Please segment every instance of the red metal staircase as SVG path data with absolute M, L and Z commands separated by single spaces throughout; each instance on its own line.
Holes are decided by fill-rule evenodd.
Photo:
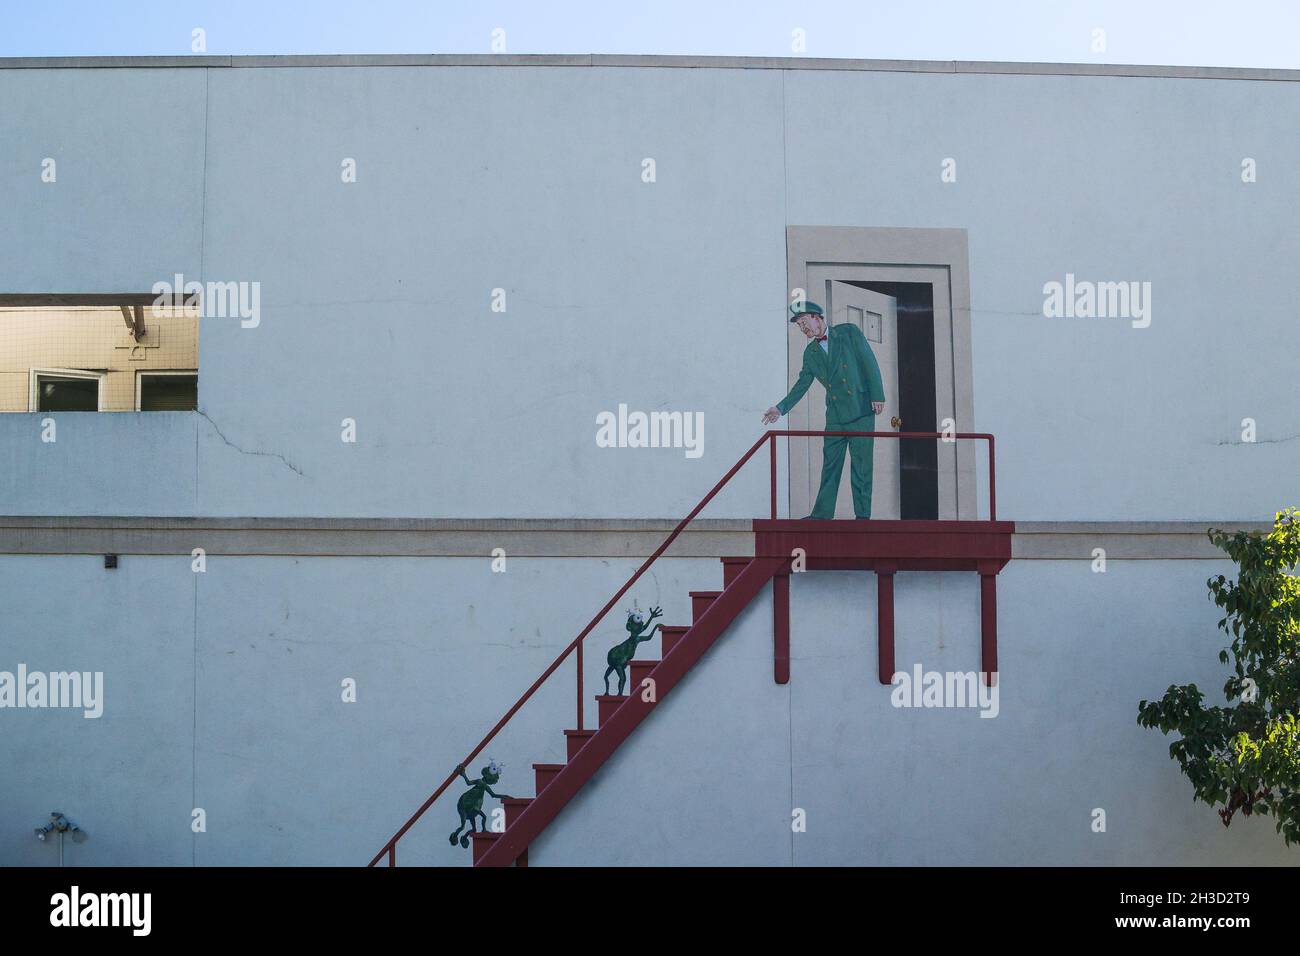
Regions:
M 592 731 L 565 730 L 568 740 L 568 762 L 563 765 L 534 765 L 538 795 L 511 821 L 508 808 L 505 832 L 474 834 L 474 865 L 508 865 L 521 857 L 531 843 L 644 719 L 663 701 L 783 563 L 780 558 L 753 559 L 721 592 L 692 592 L 693 625 L 664 636 L 661 660 L 634 660 L 631 665 L 630 694 L 624 698 L 596 696 L 601 709 L 599 729 Z
M 576 656 L 577 728 L 565 729 L 567 761 L 563 764 L 533 764 L 537 797 L 504 799 L 505 825 L 503 832 L 477 832 L 472 835 L 475 866 L 527 865 L 528 847 L 625 740 L 668 695 L 768 582 L 773 581 L 774 678 L 779 684 L 789 680 L 789 625 L 788 584 L 794 548 L 802 549 L 809 570 L 852 569 L 873 571 L 877 574 L 879 677 L 887 685 L 893 670 L 893 574 L 903 570 L 976 570 L 982 576 L 982 666 L 986 681 L 997 680 L 995 576 L 1009 560 L 1013 523 L 996 521 L 993 435 L 959 433 L 955 438 L 986 440 L 989 449 L 990 519 L 986 521 L 776 521 L 776 437 L 781 436 L 853 435 L 892 438 L 945 438 L 937 433 L 772 431 L 761 437 L 685 518 L 514 705 L 463 762 L 466 767 L 571 653 Z M 598 727 L 584 727 L 583 639 L 762 445 L 771 441 L 771 520 L 755 520 L 755 557 L 723 557 L 723 590 L 691 592 L 692 624 L 661 627 L 661 659 L 631 661 L 628 697 L 597 695 Z M 453 772 L 368 864 L 373 867 L 386 856 L 389 866 L 396 865 L 396 844 L 458 776 Z

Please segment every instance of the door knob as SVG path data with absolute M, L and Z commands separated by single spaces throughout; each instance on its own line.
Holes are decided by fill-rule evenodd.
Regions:
M 891 426 L 896 429 L 901 428 L 902 420 L 897 416 L 893 416 L 891 419 Z

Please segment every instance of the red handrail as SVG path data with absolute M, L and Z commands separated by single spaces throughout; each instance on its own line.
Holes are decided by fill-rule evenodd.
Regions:
M 771 515 L 775 520 L 777 509 L 776 475 L 777 467 L 776 439 L 781 436 L 792 437 L 840 436 L 853 437 L 972 439 L 988 441 L 989 451 L 990 520 L 996 520 L 994 436 L 987 433 L 885 432 L 791 430 L 772 430 L 764 433 L 683 519 L 675 527 L 665 540 L 591 620 L 583 630 L 533 683 L 460 764 L 467 767 L 569 655 L 576 650 L 577 682 L 577 730 L 584 728 L 583 683 L 583 640 L 642 575 L 667 549 L 678 536 L 765 442 L 771 441 Z M 371 860 L 368 866 L 373 867 L 387 854 L 389 866 L 395 866 L 396 844 L 459 775 L 454 770 Z
M 879 432 L 807 430 L 779 430 L 766 433 L 772 437 L 771 498 L 771 518 L 776 519 L 776 436 L 799 437 L 834 436 L 861 437 L 877 437 L 901 439 L 914 438 L 936 438 L 947 441 L 974 439 L 987 441 L 989 457 L 989 521 L 996 521 L 995 437 L 990 433 L 901 432 Z

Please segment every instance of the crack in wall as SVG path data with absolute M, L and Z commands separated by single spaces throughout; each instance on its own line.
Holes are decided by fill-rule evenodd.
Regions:
M 281 454 L 272 452 L 245 449 L 231 441 L 203 409 L 196 409 L 197 414 L 209 422 L 218 435 L 226 445 L 238 451 L 242 454 L 276 458 L 291 470 L 300 476 L 305 477 L 305 473 Z
M 1256 439 L 1252 441 L 1236 440 L 1220 441 L 1216 442 L 1216 446 L 1233 446 L 1257 444 L 1278 444 L 1293 441 L 1300 438 L 1299 434 L 1276 439 Z

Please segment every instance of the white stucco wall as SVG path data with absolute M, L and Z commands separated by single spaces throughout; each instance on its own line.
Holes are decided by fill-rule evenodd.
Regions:
M 0 232 L 0 292 L 145 292 L 170 276 L 261 283 L 261 325 L 251 330 L 217 318 L 203 324 L 199 415 L 62 417 L 58 448 L 40 444 L 38 416 L 0 415 L 0 511 L 17 514 L 161 514 L 360 516 L 658 517 L 683 515 L 760 433 L 759 417 L 786 387 L 785 225 L 960 227 L 969 231 L 976 428 L 998 434 L 1000 514 L 1021 520 L 1267 518 L 1293 494 L 1300 434 L 1286 350 L 1294 301 L 1300 93 L 1292 82 L 1176 78 L 627 67 L 352 67 L 0 70 L 0 140 L 18 145 L 0 155 L 0 198 L 17 227 Z M 1042 286 L 1069 273 L 1094 281 L 1152 281 L 1153 322 L 1144 330 L 1119 319 L 1044 319 Z M 662 448 L 616 452 L 595 446 L 595 415 L 627 403 L 632 409 L 704 412 L 704 457 Z M 708 512 L 747 518 L 765 505 L 765 475 L 754 466 Z M 147 149 L 121 149 L 131 132 L 162 130 Z M 1240 421 L 1257 419 L 1260 442 L 1240 445 Z M 40 182 L 43 157 L 59 160 L 58 184 Z M 357 420 L 357 444 L 339 442 L 341 419 Z M 1258 161 L 1258 183 L 1240 182 L 1244 157 Z M 340 162 L 357 160 L 357 183 L 340 183 Z M 508 312 L 490 312 L 492 289 L 507 290 Z M 149 491 L 124 495 L 145 462 Z M 944 158 L 957 160 L 957 183 L 939 181 Z M 640 181 L 644 157 L 657 161 L 657 183 Z
M 969 235 L 976 428 L 998 435 L 999 516 L 1016 520 L 1262 520 L 1293 499 L 1300 430 L 1288 353 L 1295 274 L 1300 92 L 1292 81 L 619 66 L 314 66 L 275 68 L 0 69 L 0 259 L 0 293 L 141 292 L 170 277 L 260 283 L 261 324 L 206 319 L 200 338 L 200 413 L 58 414 L 58 442 L 41 442 L 41 415 L 0 414 L 0 515 L 672 518 L 684 515 L 760 434 L 759 415 L 786 390 L 786 225 L 965 228 Z M 53 864 L 55 851 L 29 834 L 52 808 L 65 811 L 91 834 L 67 856 L 79 864 L 363 864 L 636 567 L 630 559 L 512 559 L 507 575 L 491 575 L 487 559 L 214 557 L 200 576 L 187 558 L 125 555 L 112 573 L 97 555 L 0 555 L 0 669 L 103 670 L 108 700 L 98 721 L 71 711 L 4 710 L 0 720 L 0 864 Z M 999 578 L 1001 713 L 896 709 L 876 679 L 874 582 L 868 574 L 822 573 L 794 579 L 792 683 L 772 683 L 770 599 L 762 596 L 533 847 L 532 863 L 1042 863 L 1067 864 L 1293 863 L 1267 821 L 1239 820 L 1226 832 L 1167 757 L 1168 740 L 1135 724 L 1137 701 L 1187 680 L 1218 692 L 1220 639 L 1203 580 L 1228 566 L 1198 560 L 1113 561 L 1103 576 L 1083 562 L 1014 560 Z M 974 575 L 899 575 L 897 666 L 956 671 L 978 668 L 978 592 Z M 567 665 L 486 754 L 507 764 L 502 792 L 531 795 L 533 762 L 561 762 L 575 701 Z M 1154 316 L 1145 330 L 1118 319 L 1044 319 L 1042 285 L 1069 274 L 1092 281 L 1152 281 Z M 619 407 L 704 413 L 704 451 L 597 448 L 595 417 Z M 688 624 L 690 591 L 720 586 L 717 560 L 666 559 L 633 595 Z M 465 864 L 469 853 L 448 846 L 456 787 L 399 846 L 400 863 Z M 768 507 L 764 454 L 704 514 L 753 518 Z M 619 611 L 592 636 L 587 691 L 598 690 L 605 651 L 622 632 Z M 1258 421 L 1258 443 L 1238 442 L 1244 417 Z M 359 681 L 357 704 L 339 701 L 343 678 Z M 357 420 L 357 444 L 339 441 L 341 419 Z M 194 806 L 207 810 L 208 832 L 189 832 Z M 58 160 L 58 183 L 41 183 L 43 158 Z M 790 832 L 792 808 L 808 811 L 807 833 Z M 342 159 L 357 160 L 358 182 L 340 182 Z M 490 312 L 492 289 L 506 289 L 508 312 Z M 1240 181 L 1245 157 L 1258 161 L 1258 183 Z M 939 181 L 946 157 L 957 160 L 957 183 Z M 1096 807 L 1108 813 L 1105 835 L 1089 828 Z M 656 160 L 657 183 L 640 180 L 645 157 Z
M 990 720 L 974 709 L 897 709 L 876 678 L 874 587 L 870 577 L 838 571 L 792 578 L 792 680 L 783 688 L 771 682 L 771 597 L 752 603 L 733 628 L 540 838 L 529 858 L 532 865 L 1145 865 L 1294 864 L 1294 856 L 1266 821 L 1238 819 L 1225 831 L 1213 809 L 1191 801 L 1191 787 L 1167 754 L 1169 739 L 1136 725 L 1137 701 L 1160 696 L 1169 683 L 1197 682 L 1211 700 L 1222 700 L 1215 608 L 1201 599 L 1206 576 L 1226 569 L 1212 562 L 1112 561 L 1106 574 L 1092 574 L 1086 562 L 1015 562 L 999 577 L 999 713 Z M 974 574 L 900 575 L 896 583 L 896 667 L 968 672 L 978 668 L 978 584 Z M 792 809 L 806 811 L 806 833 L 792 832 Z M 1094 808 L 1106 811 L 1106 833 L 1092 832 Z
M 105 712 L 97 721 L 63 710 L 4 710 L 0 778 L 0 863 L 53 866 L 58 851 L 30 837 L 49 809 L 64 810 L 91 835 L 67 850 L 69 864 L 362 864 L 372 856 L 634 568 L 628 560 L 514 559 L 502 575 L 479 559 L 213 558 L 205 575 L 191 574 L 188 559 L 126 556 L 112 573 L 95 557 L 1 557 L 7 619 L 1 668 L 104 670 Z M 1112 561 L 1106 574 L 1093 574 L 1087 562 L 1021 561 L 1000 575 L 1000 712 L 989 720 L 974 710 L 896 709 L 876 677 L 874 579 L 852 572 L 815 573 L 792 578 L 792 678 L 784 687 L 772 682 L 770 595 L 757 599 L 541 837 L 531 852 L 531 864 L 1191 864 L 1295 862 L 1267 821 L 1238 819 L 1226 832 L 1211 808 L 1195 805 L 1161 734 L 1136 726 L 1136 704 L 1175 682 L 1195 681 L 1214 698 L 1222 684 L 1216 610 L 1205 598 L 1204 578 L 1227 568 L 1213 561 Z M 897 581 L 897 667 L 964 671 L 978 668 L 978 589 L 974 574 L 900 574 Z M 574 726 L 572 670 L 567 664 L 485 754 L 507 764 L 499 792 L 532 796 L 532 762 L 564 762 L 563 728 Z M 643 607 L 660 602 L 667 623 L 689 623 L 688 591 L 720 586 L 717 561 L 667 559 L 635 594 Z M 448 846 L 458 785 L 399 844 L 398 863 L 466 864 L 470 853 Z M 588 691 L 598 690 L 605 651 L 623 630 L 611 619 L 589 639 Z M 807 810 L 808 832 L 792 835 L 789 815 L 795 806 Z M 189 832 L 193 806 L 207 810 L 208 833 Z M 358 680 L 357 703 L 340 702 L 341 678 Z M 1107 811 L 1106 834 L 1089 829 L 1097 806 Z

